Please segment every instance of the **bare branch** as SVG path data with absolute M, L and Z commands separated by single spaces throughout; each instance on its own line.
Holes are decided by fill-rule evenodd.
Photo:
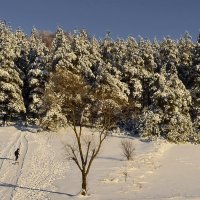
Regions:
M 87 165 L 88 155 L 89 157 L 89 152 L 91 144 L 91 141 L 89 141 L 87 147 L 87 151 L 85 157 L 85 167 Z
M 95 149 L 93 149 L 92 154 L 90 158 L 90 159 L 86 172 L 86 174 L 88 174 L 92 163 L 96 156 L 95 157 L 95 153 L 97 155 L 95 152 Z
M 67 145 L 66 149 L 67 148 L 71 150 L 72 157 L 71 155 L 70 157 L 77 165 L 80 170 L 81 172 L 82 170 L 82 169 L 80 165 L 77 157 L 75 151 L 76 150 L 75 147 L 70 146 L 72 145 Z
M 121 147 L 123 154 L 124 157 L 128 160 L 132 160 L 134 155 L 135 147 L 133 141 L 128 140 L 126 139 L 127 140 L 122 140 L 121 143 Z

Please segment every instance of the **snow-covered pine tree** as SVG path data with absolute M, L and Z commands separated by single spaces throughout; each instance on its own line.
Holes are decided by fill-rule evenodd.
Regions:
M 102 58 L 103 58 L 105 64 L 104 67 L 104 72 L 105 70 L 103 82 L 105 88 L 108 87 L 115 92 L 118 99 L 121 99 L 122 103 L 124 101 L 128 101 L 130 95 L 130 91 L 128 83 L 128 80 L 125 80 L 125 76 L 126 68 L 128 72 L 128 70 L 124 65 L 127 59 L 126 57 L 127 49 L 126 43 L 124 40 L 120 40 L 114 41 L 111 39 L 109 35 L 107 35 L 106 38 L 101 41 L 100 40 Z M 123 114 L 124 112 L 124 116 L 121 116 L 121 121 L 120 126 L 128 130 L 127 123 L 128 120 L 126 115 L 127 114 L 126 110 L 129 110 L 129 115 L 130 113 L 130 109 L 122 108 L 124 109 Z M 108 88 L 106 89 L 109 90 Z
M 160 64 L 159 69 L 165 68 L 167 73 L 171 73 L 172 74 L 177 73 L 177 67 L 179 63 L 180 59 L 179 58 L 179 54 L 177 44 L 177 42 L 168 37 L 167 38 L 163 38 L 165 39 L 161 42 L 159 51 L 160 59 Z
M 149 41 L 151 40 L 145 39 L 141 37 L 138 44 L 139 46 L 139 54 L 142 58 L 144 62 L 144 67 L 148 72 L 153 73 L 156 71 L 157 64 L 156 63 L 154 58 L 154 54 L 155 56 L 156 54 L 155 50 L 156 52 L 155 46 L 152 46 L 157 44 L 153 44 Z
M 189 109 L 191 104 L 191 97 L 189 91 L 185 87 L 176 74 L 168 74 L 163 68 L 161 74 L 155 74 L 155 79 L 152 83 L 152 88 L 154 91 L 152 98 L 152 104 L 148 110 L 144 111 L 141 117 L 141 121 L 140 130 L 141 135 L 148 138 L 153 139 L 160 136 L 164 137 L 171 141 L 176 142 L 181 142 L 190 141 L 193 136 L 193 130 L 191 118 L 189 113 Z
M 48 50 L 42 42 L 38 36 L 39 35 L 36 29 L 33 27 L 32 33 L 30 37 L 25 36 L 22 30 L 18 29 L 15 34 L 15 38 L 17 42 L 18 52 L 19 50 L 19 55 L 15 62 L 17 66 L 21 73 L 21 76 L 23 80 L 23 91 L 22 89 L 23 100 L 25 105 L 26 111 L 24 115 L 24 119 L 27 123 L 27 118 L 37 120 L 39 115 L 41 114 L 42 99 L 43 91 L 44 93 L 45 82 L 47 75 L 47 71 L 45 68 L 47 67 L 46 62 L 47 54 Z
M 23 82 L 23 86 L 22 91 L 23 100 L 25 107 L 25 111 L 22 116 L 24 122 L 25 120 L 26 122 L 26 118 L 28 111 L 28 96 L 29 90 L 27 77 L 27 73 L 29 61 L 28 55 L 29 51 L 29 43 L 28 38 L 20 28 L 16 30 L 15 35 L 15 39 L 17 43 L 17 48 L 19 53 L 15 60 L 15 63 L 17 67 L 20 72 L 20 75 Z
M 8 116 L 11 117 L 16 114 L 18 114 L 22 112 L 25 112 L 24 101 L 23 103 L 22 92 L 23 82 L 20 75 L 20 71 L 15 64 L 15 60 L 19 55 L 19 51 L 17 43 L 15 36 L 11 30 L 5 23 L 6 22 L 0 22 L 0 113 L 3 113 Z
M 91 40 L 85 30 L 76 31 L 72 36 L 67 36 L 61 28 L 58 28 L 55 39 L 54 39 L 51 53 L 52 63 L 52 71 L 53 73 L 58 70 L 62 69 L 66 71 L 66 73 L 71 73 L 81 77 L 88 84 L 97 87 L 97 82 L 99 81 L 100 77 L 102 63 L 101 56 L 99 52 L 99 47 L 97 42 L 95 39 Z M 58 109 L 58 116 L 60 116 L 60 109 Z M 55 114 L 55 107 L 54 109 L 53 108 Z M 51 114 L 54 112 L 50 112 Z
M 67 35 L 59 26 L 56 31 L 55 37 L 52 43 L 52 46 L 48 56 L 48 72 L 49 76 L 50 76 L 58 70 L 62 69 L 68 71 L 74 71 L 74 65 L 73 63 L 76 58 L 76 56 L 73 51 L 72 48 L 71 44 L 72 40 L 70 35 Z M 55 96 L 47 95 L 48 96 L 48 100 L 46 99 L 44 104 L 43 111 L 44 113 L 41 120 L 41 124 L 43 127 L 47 127 L 50 129 L 56 129 L 59 127 L 65 126 L 67 122 L 65 117 L 60 106 L 56 103 L 55 99 Z M 48 81 L 47 86 L 48 88 L 53 83 L 49 82 Z
M 45 85 L 47 81 L 48 73 L 48 68 L 47 64 L 48 60 L 47 61 L 48 55 L 48 48 L 47 48 L 39 37 L 38 31 L 34 28 L 33 28 L 31 36 L 29 38 L 29 47 L 28 56 L 29 62 L 27 68 L 27 80 L 28 84 L 26 100 L 27 102 L 27 109 L 29 117 L 37 121 L 39 119 L 43 112 L 43 104 L 42 100 L 44 93 Z
M 93 37 L 91 41 L 90 53 L 91 57 L 91 61 L 92 67 L 91 65 L 90 69 L 92 72 L 92 76 L 88 77 L 89 79 L 87 81 L 92 87 L 97 88 L 99 87 L 103 78 L 103 75 L 106 70 L 105 64 L 102 58 L 101 52 L 100 45 L 99 41 L 95 38 Z
M 92 63 L 91 44 L 91 40 L 89 37 L 89 36 L 85 30 L 78 30 L 73 34 L 72 47 L 73 51 L 76 56 L 76 58 L 73 63 L 74 67 L 74 70 L 76 70 L 76 73 L 81 74 L 79 75 L 84 76 L 84 79 L 88 81 L 95 76 L 93 74 L 91 69 Z
M 56 33 L 55 37 L 52 43 L 52 47 L 49 56 L 49 71 L 53 71 L 60 67 L 63 68 L 68 69 L 71 71 L 74 67 L 74 63 L 73 63 L 76 58 L 76 57 L 72 49 L 71 43 L 72 41 L 71 36 L 66 34 L 60 27 L 58 27 Z
M 94 38 L 90 38 L 85 30 L 81 30 L 77 31 L 72 35 L 67 36 L 61 28 L 58 28 L 55 39 L 53 42 L 53 47 L 51 53 L 53 68 L 57 69 L 59 68 L 63 68 L 75 74 L 78 74 L 84 78 L 87 82 L 87 83 L 91 85 L 94 80 L 96 75 L 92 72 L 97 73 L 99 66 L 102 66 L 102 62 L 101 55 L 99 50 L 99 46 L 98 41 Z
M 142 115 L 141 122 L 141 128 L 140 130 L 143 136 L 151 138 L 160 135 L 166 138 L 171 141 L 176 142 L 183 142 L 191 140 L 193 136 L 193 130 L 191 118 L 189 112 L 190 107 L 191 103 L 191 97 L 189 92 L 179 78 L 177 73 L 176 66 L 178 63 L 178 52 L 177 47 L 175 42 L 168 38 L 164 40 L 161 44 L 160 55 L 161 53 L 161 59 L 160 74 L 156 73 L 154 81 L 152 84 L 153 95 L 152 96 L 152 104 L 147 113 Z M 152 123 L 150 122 L 152 117 Z
M 162 118 L 161 123 L 160 129 L 162 135 L 171 141 L 176 142 L 181 142 L 190 141 L 193 135 L 193 130 L 192 123 L 189 111 L 191 104 L 191 97 L 189 92 L 181 81 L 176 73 L 174 74 L 167 73 L 163 68 L 161 73 L 160 78 L 158 90 L 154 93 L 153 98 L 154 103 L 157 107 L 156 109 L 159 113 Z
M 192 71 L 191 72 L 192 66 L 192 55 L 194 50 L 194 44 L 191 37 L 187 31 L 180 39 L 178 42 L 179 59 L 179 63 L 177 66 L 179 78 L 180 78 L 186 87 L 187 89 L 189 85 L 190 84 L 190 80 Z
M 154 38 L 153 42 L 152 43 L 153 54 L 154 60 L 156 64 L 157 68 L 156 66 L 156 72 L 158 72 L 159 71 L 158 66 L 162 65 L 160 63 L 160 54 L 159 50 L 160 48 L 160 44 L 157 39 L 158 38 Z
M 157 83 L 156 82 L 157 76 L 156 72 L 158 71 L 157 66 L 160 62 L 159 57 L 159 45 L 156 39 L 155 39 L 153 43 L 152 43 L 147 39 L 140 38 L 139 43 L 139 54 L 142 58 L 144 62 L 143 72 L 140 77 L 142 85 L 142 96 L 141 100 L 142 108 L 139 119 L 139 133 L 146 137 L 150 137 L 152 139 L 159 136 L 160 133 L 159 128 L 159 123 L 161 118 L 159 114 L 155 112 L 152 105 L 153 103 L 152 97 L 154 92 L 154 88 Z
M 89 85 L 96 88 L 97 90 L 101 89 L 107 91 L 112 90 L 116 91 L 116 98 L 120 98 L 125 94 L 121 91 L 122 89 L 122 85 L 119 79 L 115 78 L 110 75 L 109 67 L 105 63 L 100 52 L 99 42 L 94 38 L 90 38 L 85 30 L 80 30 L 75 32 L 71 38 L 70 42 L 71 42 L 69 47 L 57 64 L 55 68 L 62 68 L 69 71 L 69 72 L 77 75 L 83 78 L 86 82 Z M 120 84 L 116 84 L 117 81 Z
M 151 95 L 152 97 L 150 85 L 154 76 L 154 74 L 157 70 L 157 65 L 155 61 L 154 55 L 156 55 L 155 51 L 151 42 L 147 39 L 140 38 L 139 43 L 139 54 L 143 60 L 144 62 L 144 67 L 143 67 L 141 79 L 143 91 L 142 96 L 142 107 L 145 108 L 151 105 Z
M 123 58 L 122 56 L 121 70 L 122 76 L 122 81 L 126 83 L 128 87 L 129 91 L 128 98 L 129 105 L 125 108 L 124 112 L 125 116 L 125 121 L 123 121 L 125 126 L 125 129 L 132 132 L 132 133 L 136 133 L 137 128 L 138 124 L 138 118 L 141 112 L 142 107 L 143 103 L 142 102 L 143 86 L 142 84 L 145 76 L 144 61 L 140 55 L 139 48 L 137 41 L 132 37 L 128 37 L 128 39 L 126 40 L 123 48 L 125 52 Z
M 198 40 L 195 44 L 195 46 L 193 50 L 192 61 L 191 71 L 189 79 L 188 87 L 190 91 L 192 98 L 191 114 L 195 130 L 196 130 L 196 132 L 200 133 L 200 33 L 198 39 Z
M 105 72 L 104 77 L 104 81 L 105 86 L 106 84 L 110 86 L 116 93 L 122 101 L 126 99 L 127 100 L 128 99 L 129 91 L 128 85 L 123 79 L 123 66 L 126 52 L 126 48 L 125 43 L 123 40 L 119 40 L 115 42 L 113 41 L 109 38 L 105 38 L 102 42 L 101 40 L 101 44 L 102 60 L 103 58 L 105 64 L 104 67 L 104 72 Z

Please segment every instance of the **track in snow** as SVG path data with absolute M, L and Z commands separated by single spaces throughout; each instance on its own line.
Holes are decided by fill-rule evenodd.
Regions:
M 7 148 L 4 149 L 1 155 L 2 159 L 0 161 L 0 171 L 2 167 L 2 166 L 5 161 L 6 160 L 11 158 L 7 158 L 7 156 L 11 151 L 15 145 L 19 140 L 20 136 L 19 132 L 17 132 L 17 134 L 13 141 L 11 141 L 9 145 L 8 144 Z
M 13 195 L 15 191 L 15 187 L 17 186 L 18 180 L 21 174 L 21 171 L 23 167 L 24 161 L 28 148 L 28 142 L 26 138 L 26 133 L 22 133 L 21 131 L 18 131 L 16 136 L 13 141 L 11 141 L 7 148 L 3 151 L 1 156 L 6 159 L 1 159 L 0 168 L 0 199 L 3 200 L 12 200 Z M 14 162 L 13 156 L 15 151 L 17 147 L 20 147 L 20 151 L 19 164 L 13 164 Z

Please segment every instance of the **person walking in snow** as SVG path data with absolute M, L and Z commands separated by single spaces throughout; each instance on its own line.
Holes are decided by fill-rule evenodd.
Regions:
M 4 114 L 3 119 L 3 126 L 7 126 L 7 118 L 6 114 Z
M 18 147 L 17 149 L 14 153 L 15 157 L 15 161 L 17 161 L 19 157 L 20 153 L 19 155 L 19 151 L 20 149 Z

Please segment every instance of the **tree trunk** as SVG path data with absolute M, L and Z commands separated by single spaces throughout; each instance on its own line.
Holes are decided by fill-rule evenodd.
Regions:
M 82 188 L 81 193 L 84 197 L 87 193 L 87 176 L 83 171 L 82 174 Z

